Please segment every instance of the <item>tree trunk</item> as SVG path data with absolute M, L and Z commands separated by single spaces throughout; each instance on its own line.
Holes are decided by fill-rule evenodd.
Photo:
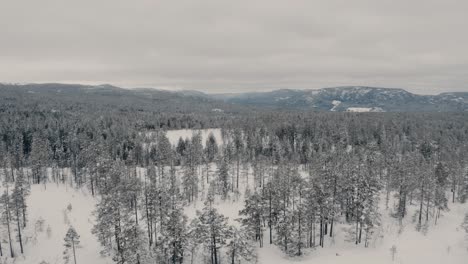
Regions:
M 334 187 L 333 191 L 332 208 L 333 211 L 332 211 L 330 227 L 330 231 L 329 233 L 330 237 L 333 237 L 333 233 L 334 219 L 335 211 L 333 207 L 335 207 L 335 203 L 337 188 L 337 178 L 335 174 L 334 179 Z
M 426 210 L 426 221 L 430 220 L 429 219 L 430 202 L 430 195 L 427 195 L 427 199 Z
M 76 258 L 75 247 L 74 239 L 72 237 L 72 246 L 73 250 L 74 264 L 77 264 Z
M 233 249 L 231 257 L 231 264 L 235 264 L 235 249 Z
M 134 197 L 134 211 L 135 215 L 136 225 L 138 225 L 138 214 L 137 201 L 136 194 Z
M 27 221 L 26 220 L 26 206 L 23 206 L 26 204 L 24 200 L 24 198 L 23 189 L 21 193 L 22 204 L 21 208 L 22 210 L 23 224 L 23 228 L 27 227 L 26 226 Z
M 323 219 L 321 216 L 320 221 L 320 227 L 319 242 L 319 246 L 323 247 Z
M 16 211 L 17 226 L 18 236 L 20 247 L 20 251 L 22 255 L 23 253 L 23 247 L 21 231 L 20 219 L 19 212 L 18 203 L 17 199 L 15 199 Z
M 213 252 L 214 264 L 218 264 L 218 258 L 216 242 L 216 239 L 213 235 Z
M 302 236 L 301 221 L 301 217 L 300 212 L 299 210 L 298 225 L 298 254 L 299 256 L 302 255 L 301 249 L 301 245 L 302 241 L 301 242 Z
M 15 178 L 14 169 L 12 166 L 11 171 L 12 182 L 15 182 Z
M 270 244 L 272 244 L 272 223 L 273 225 L 272 220 L 272 197 L 271 190 L 271 186 L 270 184 L 269 193 L 269 228 Z
M 362 235 L 362 223 L 360 223 L 359 226 L 360 226 L 359 231 L 359 243 L 361 243 L 362 239 L 361 241 Z
M 417 228 L 420 228 L 422 220 L 422 213 L 424 197 L 424 184 L 422 183 L 420 199 L 420 205 L 418 221 L 418 225 L 419 227 Z
M 236 156 L 238 156 L 237 159 L 237 175 L 236 184 L 236 188 L 239 189 L 239 175 L 240 159 L 239 154 Z
M 10 213 L 9 202 L 8 187 L 7 185 L 6 192 L 5 211 L 7 227 L 9 241 L 10 251 L 11 258 L 14 258 L 14 251 L 13 251 L 11 235 L 10 222 L 11 217 Z
M 93 197 L 95 195 L 94 188 L 94 179 L 93 181 L 94 177 L 92 174 L 90 177 L 91 190 L 92 194 Z

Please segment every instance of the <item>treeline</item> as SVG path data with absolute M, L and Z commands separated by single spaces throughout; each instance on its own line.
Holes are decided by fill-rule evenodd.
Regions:
M 39 184 L 51 181 L 72 183 L 77 188 L 86 186 L 98 200 L 94 232 L 103 246 L 103 254 L 108 254 L 118 263 L 185 263 L 198 260 L 218 264 L 224 257 L 233 263 L 254 260 L 253 242 L 264 245 L 264 237 L 290 255 L 301 255 L 309 248 L 326 247 L 326 239 L 336 234 L 337 223 L 345 223 L 350 242 L 367 246 L 378 231 L 380 215 L 379 205 L 383 204 L 394 217 L 401 221 L 408 216 L 408 206 L 417 205 L 416 214 L 411 216 L 418 230 L 424 230 L 437 221 L 451 202 L 465 202 L 468 196 L 467 150 L 468 134 L 468 116 L 461 114 L 433 114 L 263 113 L 228 118 L 214 122 L 222 128 L 222 143 L 211 134 L 204 143 L 200 133 L 179 141 L 174 147 L 161 129 L 150 132 L 129 116 L 109 113 L 95 119 L 80 113 L 75 117 L 58 114 L 17 113 L 1 118 L 1 159 L 4 169 L 2 186 L 22 190 L 22 195 L 12 195 L 9 188 L 3 188 L 2 211 L 8 218 L 4 225 L 9 228 L 15 224 L 18 234 L 27 219 L 25 199 L 29 184 Z M 245 206 L 240 212 L 239 227 L 235 227 L 215 207 L 216 199 L 244 199 Z M 205 208 L 190 220 L 184 213 L 184 206 L 203 200 Z M 71 180 L 63 171 L 70 168 Z M 32 173 L 23 173 L 26 166 Z M 52 168 L 51 178 L 46 169 Z

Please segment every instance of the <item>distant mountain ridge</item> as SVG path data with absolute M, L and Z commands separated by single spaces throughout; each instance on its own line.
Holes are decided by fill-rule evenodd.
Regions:
M 417 111 L 428 112 L 468 111 L 468 92 L 450 92 L 437 95 L 424 95 L 414 94 L 402 89 L 359 86 L 347 86 L 343 87 L 324 88 L 315 90 L 304 90 L 282 89 L 268 92 L 261 92 L 234 94 L 213 94 L 213 98 L 219 99 L 231 103 L 243 105 L 252 105 L 272 108 L 326 111 L 335 111 L 340 112 L 344 111 L 373 112 L 413 112 Z
M 29 84 L 12 84 L 0 83 L 0 111 L 12 107 L 20 107 L 31 108 L 42 110 L 48 110 L 64 106 L 68 109 L 75 111 L 94 111 L 102 109 L 112 109 L 120 111 L 144 111 L 149 112 L 196 113 L 224 112 L 233 113 L 245 111 L 243 106 L 239 106 L 224 102 L 210 97 L 202 93 L 189 91 L 173 91 L 145 88 L 126 89 L 106 84 L 100 85 L 63 84 L 57 83 Z
M 154 111 L 196 112 L 225 111 L 229 112 L 248 111 L 248 109 L 266 110 L 270 109 L 279 110 L 350 112 L 453 112 L 468 111 L 468 92 L 447 92 L 436 95 L 421 95 L 412 93 L 402 89 L 359 86 L 350 86 L 326 88 L 313 90 L 283 89 L 265 92 L 251 92 L 235 94 L 209 94 L 194 90 L 169 91 L 150 88 L 142 88 L 126 89 L 106 84 L 98 85 L 63 84 L 57 83 L 35 84 L 12 84 L 0 83 L 0 103 L 20 103 L 39 102 L 40 98 L 59 103 L 74 104 L 72 103 L 103 104 L 118 107 L 124 106 L 130 108 Z

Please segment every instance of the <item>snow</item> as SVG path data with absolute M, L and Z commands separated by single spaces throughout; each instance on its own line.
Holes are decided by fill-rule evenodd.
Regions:
M 345 111 L 350 112 L 386 112 L 380 107 L 350 107 Z
M 373 109 L 372 108 L 362 107 L 351 107 L 347 108 L 347 111 L 350 112 L 369 112 Z
M 28 225 L 24 231 L 25 254 L 18 257 L 15 263 L 33 264 L 37 264 L 43 261 L 50 263 L 63 263 L 64 238 L 70 224 L 74 227 L 80 236 L 80 244 L 77 250 L 77 263 L 86 263 L 107 264 L 113 263 L 111 259 L 104 258 L 100 256 L 101 246 L 91 231 L 94 221 L 92 214 L 96 201 L 86 190 L 76 190 L 65 185 L 56 185 L 51 183 L 46 185 L 31 185 L 31 193 L 28 199 Z M 42 231 L 37 227 L 38 220 L 43 220 L 43 227 Z M 19 248 L 16 244 L 15 253 L 20 254 Z M 69 204 L 71 204 L 71 211 L 66 210 Z M 50 238 L 47 231 L 50 225 Z M 0 258 L 0 263 L 3 263 Z
M 259 263 L 276 263 L 331 264 L 358 264 L 413 263 L 436 264 L 444 263 L 457 264 L 465 263 L 468 258 L 467 245 L 464 235 L 464 231 L 459 227 L 464 215 L 468 210 L 467 205 L 451 204 L 451 212 L 444 214 L 437 226 L 431 226 L 427 234 L 421 232 L 417 232 L 414 227 L 414 223 L 406 223 L 403 231 L 399 233 L 400 228 L 394 219 L 388 216 L 388 210 L 386 215 L 382 215 L 383 219 L 383 238 L 377 239 L 374 244 L 367 248 L 361 246 L 356 246 L 352 243 L 348 242 L 343 242 L 343 238 L 335 238 L 333 243 L 328 237 L 328 244 L 324 248 L 320 248 L 299 259 L 296 258 L 292 259 L 287 257 L 276 247 L 268 245 L 265 248 L 259 249 Z M 395 261 L 392 261 L 391 253 L 390 249 L 394 246 L 396 247 Z
M 332 111 L 336 111 L 336 109 L 341 103 L 341 101 L 337 100 L 333 100 L 332 103 L 333 107 L 329 110 Z
M 373 109 L 372 107 L 372 112 L 385 112 L 385 110 L 384 110 L 380 107 L 374 107 Z

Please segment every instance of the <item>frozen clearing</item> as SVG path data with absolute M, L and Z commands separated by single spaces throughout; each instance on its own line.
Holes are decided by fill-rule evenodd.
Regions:
M 221 131 L 222 130 L 218 128 L 214 128 L 212 129 L 206 129 L 194 130 L 190 129 L 174 130 L 169 130 L 165 133 L 172 145 L 177 145 L 179 138 L 185 139 L 188 138 L 190 139 L 194 133 L 201 133 L 202 139 L 202 143 L 204 146 L 211 132 L 214 136 L 215 137 L 218 144 L 218 145 L 222 145 L 223 141 Z

